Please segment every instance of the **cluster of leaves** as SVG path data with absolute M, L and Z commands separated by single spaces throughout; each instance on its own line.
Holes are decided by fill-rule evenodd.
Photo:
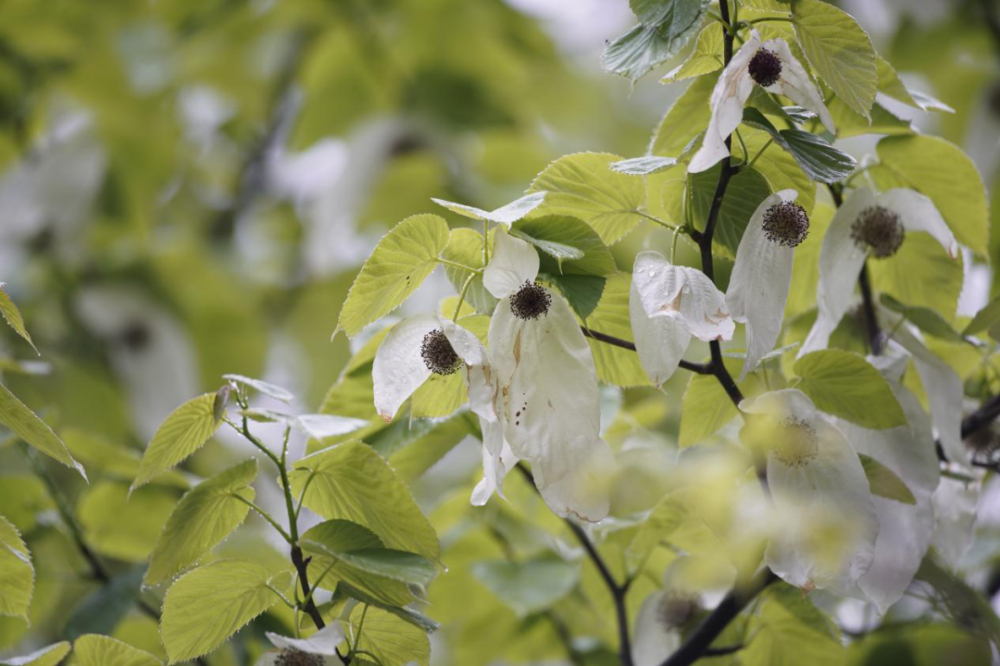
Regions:
M 78 602 L 55 644 L 3 663 L 54 666 L 71 654 L 76 664 L 241 663 L 292 649 L 351 664 L 429 664 L 429 633 L 441 629 L 449 659 L 462 664 L 568 656 L 574 663 L 690 663 L 714 644 L 722 661 L 750 666 L 796 660 L 822 664 L 867 663 L 888 651 L 921 655 L 928 662 L 986 663 L 1000 636 L 997 619 L 978 594 L 939 561 L 956 559 L 929 553 L 912 584 L 932 602 L 926 614 L 882 627 L 848 646 L 828 613 L 833 604 L 767 578 L 747 612 L 739 588 L 719 608 L 734 610 L 724 621 L 684 597 L 684 614 L 664 613 L 675 592 L 724 587 L 732 560 L 751 573 L 761 564 L 760 543 L 741 549 L 714 533 L 740 499 L 731 487 L 753 464 L 731 453 L 737 440 L 730 425 L 746 416 L 732 399 L 791 386 L 808 396 L 820 412 L 858 431 L 909 432 L 911 413 L 895 386 L 865 354 L 900 331 L 918 331 L 942 376 L 959 378 L 970 403 L 1000 391 L 992 366 L 1000 331 L 1000 304 L 995 300 L 970 320 L 956 315 L 964 268 L 926 234 L 910 234 L 896 258 L 868 264 L 877 328 L 858 317 L 845 317 L 824 349 L 795 357 L 815 318 L 821 242 L 844 192 L 863 183 L 879 191 L 905 187 L 929 198 L 974 262 L 988 262 L 992 245 L 985 187 L 972 161 L 950 141 L 921 134 L 888 109 L 896 102 L 920 110 L 947 111 L 947 106 L 907 87 L 852 17 L 822 0 L 737 0 L 722 9 L 704 0 L 631 0 L 638 24 L 606 48 L 604 68 L 633 80 L 690 49 L 664 82 L 691 81 L 663 117 L 644 157 L 585 151 L 558 158 L 539 171 L 522 197 L 494 211 L 438 200 L 449 213 L 406 216 L 376 245 L 346 297 L 336 327 L 359 342 L 316 414 L 295 413 L 289 390 L 243 375 L 225 374 L 223 386 L 181 404 L 158 428 L 141 455 L 82 429 L 53 429 L 0 385 L 0 421 L 24 447 L 33 475 L 4 478 L 0 522 L 0 614 L 20 620 L 48 616 L 69 597 Z M 468 403 L 467 373 L 431 376 L 388 423 L 374 409 L 373 359 L 395 323 L 389 317 L 440 267 L 455 290 L 436 310 L 485 341 L 498 300 L 483 283 L 500 232 L 525 242 L 539 254 L 538 281 L 567 302 L 585 333 L 609 413 L 603 432 L 619 463 L 608 524 L 588 530 L 548 512 L 525 475 L 507 479 L 506 498 L 470 511 L 468 479 L 425 515 L 410 488 L 464 439 L 484 436 Z M 762 201 L 791 188 L 810 217 L 810 233 L 796 255 L 781 342 L 744 381 L 732 382 L 744 355 L 737 343 L 670 379 L 666 399 L 639 355 L 629 305 L 637 249 L 658 248 L 679 264 L 715 259 L 715 284 L 723 290 L 744 235 Z M 396 17 L 443 30 L 434 54 L 425 53 L 426 37 L 399 45 L 419 58 L 415 72 L 401 72 L 393 50 L 378 50 L 380 12 L 349 4 L 347 24 L 320 35 L 295 32 L 307 62 L 301 81 L 311 101 L 296 123 L 291 142 L 303 147 L 376 111 L 399 110 L 435 117 L 460 130 L 488 128 L 492 149 L 513 139 L 524 90 L 486 72 L 519 49 L 476 30 L 453 30 L 413 4 Z M 698 174 L 687 172 L 712 112 L 711 93 L 728 58 L 726 40 L 753 30 L 786 41 L 815 78 L 838 131 L 825 132 L 814 115 L 759 87 L 750 95 L 728 162 Z M 242 343 L 261 327 L 229 298 L 238 288 L 202 295 L 204 281 L 219 275 L 180 254 L 155 260 L 157 279 L 196 322 L 204 383 L 214 387 L 228 360 L 257 357 L 248 374 L 261 371 L 262 342 Z M 178 166 L 169 128 L 161 128 L 147 165 L 124 161 L 113 169 L 141 226 L 154 218 L 151 174 Z M 883 457 L 857 452 L 872 495 L 905 506 L 915 506 L 919 489 Z M 222 463 L 206 445 L 224 425 L 243 437 L 262 457 Z M 73 507 L 35 450 L 92 479 Z M 938 423 L 936 387 L 910 363 L 901 381 Z M 672 447 L 657 438 L 665 426 L 677 430 L 677 448 L 706 453 L 705 466 L 677 466 Z M 883 136 L 860 165 L 834 142 L 867 134 Z M 248 82 L 217 73 L 207 79 L 255 109 Z M 14 303 L 0 289 L 0 312 L 16 333 L 35 346 Z M 290 558 L 264 546 L 246 519 L 258 515 Z M 405 195 L 371 216 L 378 218 L 429 208 Z M 100 585 L 66 595 L 60 580 L 82 570 Z M 979 489 L 981 471 L 952 465 L 944 469 L 966 488 Z M 536 40 L 523 56 L 528 63 L 550 62 L 547 49 Z M 127 104 L 125 115 L 152 117 L 134 98 L 100 101 Z M 309 305 L 344 293 L 338 283 L 316 291 Z M 305 456 L 290 459 L 291 435 L 307 440 Z M 996 414 L 978 409 L 968 427 L 984 428 Z M 209 461 L 202 479 L 190 473 L 195 452 Z M 330 74 L 321 63 L 366 61 Z M 0 623 L 4 645 L 24 630 Z M 112 137 L 126 146 L 145 125 Z M 372 35 L 372 53 L 354 42 L 357 34 Z M 352 107 L 330 115 L 326 106 L 347 99 Z M 365 66 L 390 83 L 373 87 Z M 54 510 L 63 530 L 44 529 Z M 268 494 L 287 516 L 271 516 Z M 298 26 L 293 8 L 281 20 Z M 29 547 L 22 533 L 41 533 Z M 563 103 L 555 87 L 543 96 Z

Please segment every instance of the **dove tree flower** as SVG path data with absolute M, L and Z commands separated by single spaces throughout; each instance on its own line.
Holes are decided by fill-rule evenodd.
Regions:
M 688 166 L 688 171 L 693 173 L 705 171 L 723 159 L 728 159 L 731 153 L 724 142 L 742 122 L 744 106 L 756 84 L 768 92 L 785 96 L 797 104 L 815 113 L 830 132 L 835 133 L 834 121 L 825 104 L 821 94 L 803 66 L 792 54 L 787 42 L 780 38 L 763 42 L 755 29 L 723 71 L 716 84 L 711 97 L 711 118 L 704 135 L 702 146 L 694 156 Z
M 790 288 L 795 248 L 807 237 L 809 226 L 808 217 L 804 209 L 796 203 L 797 191 L 789 189 L 773 194 L 763 201 L 751 217 L 737 250 L 736 259 L 726 296 L 726 304 L 734 321 L 746 324 L 746 343 L 747 349 L 740 380 L 756 367 L 762 357 L 773 349 L 781 331 L 785 307 Z
M 807 395 L 795 389 L 781 389 L 744 400 L 739 406 L 748 419 L 740 437 L 749 448 L 765 457 L 767 477 L 775 518 L 765 557 L 770 570 L 787 582 L 803 589 L 829 589 L 841 594 L 848 594 L 873 564 L 879 524 L 867 477 L 859 459 L 842 432 L 825 416 L 818 411 Z
M 615 462 L 608 446 L 600 437 L 598 384 L 590 348 L 570 307 L 563 297 L 536 283 L 540 262 L 536 251 L 529 244 L 500 231 L 496 237 L 494 253 L 484 273 L 484 285 L 500 301 L 492 317 L 488 338 L 491 370 L 495 376 L 497 420 L 513 455 L 531 463 L 535 482 L 548 506 L 560 516 L 574 515 L 588 521 L 600 520 L 608 513 L 609 503 L 606 485 Z
M 345 631 L 339 622 L 333 622 L 307 638 L 291 638 L 272 632 L 266 632 L 267 638 L 277 650 L 267 652 L 258 659 L 254 666 L 340 666 L 344 663 L 337 654 L 337 647 L 346 640 Z
M 629 304 L 630 318 L 639 359 L 648 376 L 657 386 L 667 380 L 677 368 L 692 336 L 705 341 L 730 339 L 736 327 L 728 312 L 725 297 L 708 277 L 698 269 L 673 265 L 658 252 L 646 251 L 638 254 L 634 262 Z
M 823 240 L 820 255 L 817 293 L 818 317 L 800 351 L 800 355 L 826 347 L 830 336 L 851 305 L 855 284 L 867 258 L 887 261 L 898 252 L 908 232 L 927 232 L 955 259 L 958 251 L 955 237 L 929 197 L 908 189 L 897 188 L 878 194 L 867 188 L 858 188 L 851 191 L 834 216 Z

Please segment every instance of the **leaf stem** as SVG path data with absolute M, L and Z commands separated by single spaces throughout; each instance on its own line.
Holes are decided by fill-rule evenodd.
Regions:
M 457 322 L 463 304 L 464 304 L 467 293 L 473 279 L 474 279 L 475 275 L 470 275 L 463 284 L 454 313 L 452 318 L 454 322 Z
M 681 231 L 681 228 L 647 212 L 642 210 L 636 209 L 634 213 L 646 219 L 675 232 Z
M 238 500 L 247 505 L 268 522 L 284 539 L 287 543 L 292 544 L 293 542 L 289 534 L 264 510 L 251 501 L 243 497 L 236 493 L 230 493 L 230 496 Z
M 482 273 L 482 269 L 479 269 L 439 257 L 435 260 L 440 264 L 469 272 L 478 275 Z

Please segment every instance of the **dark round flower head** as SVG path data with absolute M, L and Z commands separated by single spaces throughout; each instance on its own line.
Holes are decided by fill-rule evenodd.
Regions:
M 427 333 L 422 340 L 421 349 L 421 355 L 427 368 L 437 375 L 450 375 L 457 371 L 461 365 L 461 360 L 455 351 L 447 337 L 441 329 L 436 329 Z
M 697 600 L 693 597 L 682 593 L 671 592 L 663 595 L 657 606 L 657 616 L 664 629 L 669 630 L 680 628 L 698 611 L 699 607 Z
M 905 231 L 898 214 L 882 206 L 873 206 L 862 211 L 853 224 L 851 230 L 851 237 L 860 248 L 868 250 L 874 258 L 885 258 L 893 256 L 899 249 L 905 239 Z
M 774 84 L 779 80 L 782 70 L 782 64 L 780 59 L 776 53 L 764 48 L 760 48 L 751 59 L 748 66 L 748 70 L 751 77 L 756 83 L 762 87 L 766 88 Z
M 293 649 L 283 649 L 275 661 L 275 666 L 324 666 L 324 661 L 322 656 L 308 653 Z
M 804 208 L 795 202 L 782 202 L 769 207 L 765 213 L 762 226 L 766 238 L 771 241 L 792 248 L 796 247 L 804 241 L 808 234 L 809 226 L 809 220 Z
M 547 313 L 551 304 L 551 297 L 545 289 L 533 281 L 526 281 L 517 292 L 510 297 L 510 305 L 512 313 L 517 317 L 524 320 L 534 320 Z

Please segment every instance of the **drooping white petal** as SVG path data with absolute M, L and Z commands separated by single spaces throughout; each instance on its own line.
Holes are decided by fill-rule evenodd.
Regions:
M 804 444 L 798 445 L 793 456 L 774 448 L 767 454 L 767 477 L 780 529 L 770 539 L 765 556 L 769 566 L 775 574 L 791 584 L 808 589 L 815 587 L 829 589 L 842 593 L 850 592 L 872 563 L 879 526 L 867 479 L 859 460 L 842 433 L 819 413 L 807 396 L 793 388 L 766 393 L 740 404 L 744 412 L 764 415 L 776 429 L 784 427 L 790 419 L 810 433 Z
M 829 338 L 850 306 L 858 277 L 868 252 L 857 245 L 851 237 L 852 226 L 861 212 L 877 203 L 875 195 L 869 188 L 859 188 L 852 191 L 835 214 L 824 237 L 820 254 L 817 294 L 818 316 L 812 330 L 800 350 L 798 356 L 827 347 Z
M 518 459 L 511 450 L 508 443 L 503 440 L 503 426 L 497 423 L 487 425 L 484 429 L 483 464 L 483 479 L 477 484 L 472 493 L 471 502 L 472 506 L 482 506 L 486 504 L 491 496 L 495 493 L 503 498 L 503 482 L 507 472 L 517 464 Z M 498 438 L 501 446 L 495 450 L 495 444 L 487 446 L 487 439 L 495 443 Z M 487 429 L 493 432 L 488 436 Z
M 725 141 L 742 122 L 744 105 L 752 92 L 754 84 L 748 70 L 748 64 L 762 44 L 759 35 L 755 29 L 746 42 L 733 57 L 718 79 L 710 99 L 711 117 L 704 135 L 702 146 L 694 156 L 688 166 L 688 172 L 695 173 L 707 170 L 723 159 L 729 159 L 730 152 L 726 146 Z
M 641 365 L 654 385 L 659 386 L 675 372 L 690 341 L 691 335 L 681 320 L 671 317 L 649 317 L 642 305 L 638 289 L 633 281 L 630 290 L 629 313 L 634 340 Z
M 499 398 L 506 426 L 505 437 L 515 456 L 531 463 L 536 485 L 550 508 L 562 517 L 573 514 L 585 520 L 598 521 L 607 514 L 609 502 L 604 478 L 613 474 L 614 461 L 609 448 L 599 437 L 599 397 L 595 368 L 589 347 L 569 306 L 561 296 L 553 293 L 549 311 L 536 320 L 521 320 L 512 313 L 508 300 L 501 301 L 492 319 L 489 332 L 490 357 L 500 385 Z
M 928 398 L 932 422 L 938 433 L 945 455 L 951 462 L 970 469 L 969 453 L 962 441 L 961 427 L 964 390 L 962 381 L 954 371 L 941 359 L 927 349 L 919 339 L 904 326 L 895 328 L 891 337 L 910 353 Z
M 982 488 L 979 482 L 964 482 L 944 476 L 932 498 L 935 515 L 935 530 L 932 543 L 934 549 L 951 568 L 955 568 L 972 543 L 974 535 L 977 509 Z
M 485 348 L 475 334 L 454 322 L 439 317 L 440 327 L 451 345 L 455 352 L 467 366 L 483 366 L 488 365 L 488 356 Z
M 837 419 L 836 424 L 857 452 L 870 456 L 896 473 L 912 493 L 916 502 L 912 505 L 877 496 L 873 496 L 880 527 L 875 546 L 875 556 L 870 569 L 857 581 L 860 595 L 874 603 L 882 614 L 903 595 L 918 569 L 931 541 L 935 522 L 931 497 L 941 478 L 930 421 L 914 395 L 890 378 L 890 386 L 903 408 L 909 425 L 883 430 L 871 430 Z
M 489 292 L 496 298 L 503 298 L 515 292 L 527 281 L 533 281 L 538 273 L 540 262 L 537 252 L 530 244 L 500 231 L 495 236 L 494 253 L 484 271 L 483 282 Z
M 731 338 L 736 326 L 728 313 L 724 296 L 707 276 L 697 269 L 671 265 L 659 252 L 645 251 L 637 255 L 633 270 L 633 283 L 644 309 L 649 317 L 669 317 L 681 320 L 692 335 L 706 341 Z
M 433 330 L 440 328 L 440 320 L 435 314 L 422 314 L 401 321 L 393 328 L 383 341 L 375 355 L 372 372 L 374 388 L 374 402 L 378 414 L 387 421 L 391 421 L 404 401 L 431 376 L 431 372 L 421 355 L 421 345 L 425 336 Z
M 763 228 L 764 217 L 770 208 L 780 203 L 795 201 L 798 191 L 787 189 L 771 195 L 760 205 L 751 218 L 739 245 L 726 296 L 726 303 L 733 321 L 746 323 L 746 355 L 740 377 L 740 381 L 756 367 L 762 357 L 773 349 L 781 330 L 785 307 L 790 287 L 795 248 L 768 239 Z
M 900 217 L 900 221 L 907 232 L 927 232 L 939 242 L 952 258 L 956 258 L 958 254 L 958 248 L 956 240 L 950 229 L 931 199 L 913 190 L 902 188 L 895 188 L 878 195 L 878 204 L 883 206 L 897 213 Z
M 326 656 L 337 656 L 336 648 L 347 638 L 340 622 L 334 621 L 308 638 L 300 639 L 287 637 L 271 632 L 266 632 L 266 636 L 275 647 L 286 649 L 293 649 L 310 654 Z
M 681 645 L 681 636 L 679 630 L 667 627 L 660 617 L 660 606 L 667 593 L 662 591 L 658 591 L 651 594 L 643 601 L 635 621 L 634 638 L 632 646 L 632 659 L 635 666 L 657 666 L 664 661 L 666 655 L 672 654 Z
M 779 38 L 766 41 L 762 47 L 775 53 L 781 61 L 781 72 L 777 82 L 766 88 L 768 92 L 786 96 L 798 105 L 816 113 L 822 123 L 831 133 L 836 134 L 834 123 L 833 119 L 823 100 L 822 96 L 803 66 L 793 55 L 786 41 Z

